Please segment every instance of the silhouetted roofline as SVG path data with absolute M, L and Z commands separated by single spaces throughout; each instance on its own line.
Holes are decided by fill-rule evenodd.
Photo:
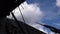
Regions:
M 33 27 L 28 25 L 28 24 L 21 22 L 23 21 L 18 21 L 24 30 L 24 27 L 26 27 L 29 33 L 30 34 L 47 34 L 43 32 L 42 31 L 38 30 L 37 29 Z M 9 19 L 7 19 L 14 23 L 11 24 L 14 24 L 15 23 L 16 25 L 15 20 Z

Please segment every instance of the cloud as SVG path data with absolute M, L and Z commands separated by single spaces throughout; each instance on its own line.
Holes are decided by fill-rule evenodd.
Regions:
M 56 34 L 58 33 L 51 32 L 48 34 Z
M 26 3 L 22 4 L 24 8 L 25 9 L 21 8 L 21 12 L 22 11 L 24 18 L 27 20 L 25 21 L 31 23 L 38 22 L 41 16 L 42 16 L 42 12 L 38 6 L 38 4 L 28 4 L 25 2 Z M 21 6 L 20 5 L 20 7 L 21 7 Z
M 60 0 L 56 0 L 56 4 L 59 8 L 60 6 Z
M 60 0 L 56 0 L 56 6 L 59 7 L 59 11 L 58 14 L 60 14 Z

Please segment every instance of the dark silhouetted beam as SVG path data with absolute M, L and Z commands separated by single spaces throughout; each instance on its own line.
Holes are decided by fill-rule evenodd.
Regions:
M 55 27 L 47 25 L 40 24 L 40 25 L 44 25 L 43 26 L 48 28 L 52 31 L 56 33 L 59 33 L 60 34 L 60 29 L 56 29 Z

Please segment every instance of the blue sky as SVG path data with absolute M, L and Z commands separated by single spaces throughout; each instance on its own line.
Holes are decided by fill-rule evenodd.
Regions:
M 46 24 L 57 28 L 60 29 L 60 25 L 56 25 L 59 24 L 60 24 L 60 14 L 58 14 L 59 10 L 59 7 L 56 6 L 56 0 L 26 0 L 28 4 L 34 3 L 38 3 L 41 10 L 44 14 L 44 15 L 41 20 L 43 22 L 41 23 L 46 23 Z

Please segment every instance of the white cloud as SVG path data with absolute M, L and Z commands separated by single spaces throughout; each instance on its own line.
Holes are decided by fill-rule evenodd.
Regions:
M 56 34 L 58 33 L 51 32 L 48 34 Z
M 23 15 L 26 20 L 26 22 L 32 23 L 37 22 L 38 22 L 40 18 L 42 15 L 42 13 L 39 7 L 37 5 L 39 4 L 28 4 L 25 2 L 26 3 L 22 4 L 24 8 L 24 9 L 21 8 Z M 21 6 L 20 5 L 20 7 L 21 7 Z
M 59 8 L 60 6 L 60 0 L 56 0 L 56 4 Z

